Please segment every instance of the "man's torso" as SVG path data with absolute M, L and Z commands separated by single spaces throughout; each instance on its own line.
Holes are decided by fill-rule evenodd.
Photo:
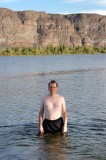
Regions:
M 60 116 L 61 118 L 62 112 L 63 98 L 63 97 L 57 94 L 54 96 L 47 95 L 44 99 L 44 106 L 45 118 L 46 118 L 50 120 L 54 120 L 59 118 Z

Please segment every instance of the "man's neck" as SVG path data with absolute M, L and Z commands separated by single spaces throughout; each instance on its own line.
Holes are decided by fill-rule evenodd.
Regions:
M 51 98 L 52 97 L 55 97 L 57 94 L 56 93 L 54 94 L 50 93 Z

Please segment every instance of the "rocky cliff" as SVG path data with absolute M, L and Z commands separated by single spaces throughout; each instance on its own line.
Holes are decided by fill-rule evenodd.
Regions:
M 8 9 L 2 8 L 0 8 L 0 48 L 11 47 L 25 47 L 46 46 L 50 44 L 54 44 L 52 45 L 57 46 L 60 44 L 64 44 L 68 46 L 79 46 L 83 45 L 98 46 L 106 46 L 106 16 L 104 16 L 96 14 L 72 14 L 68 15 L 50 14 L 46 14 L 45 12 L 27 11 L 13 11 Z

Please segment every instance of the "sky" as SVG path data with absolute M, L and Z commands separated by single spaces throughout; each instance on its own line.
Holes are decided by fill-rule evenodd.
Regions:
M 6 8 L 10 9 L 14 11 L 19 11 L 32 10 L 40 12 L 43 11 L 47 13 L 60 14 L 65 14 L 82 13 L 95 13 L 103 15 L 106 15 L 106 0 L 0 0 L 0 8 Z

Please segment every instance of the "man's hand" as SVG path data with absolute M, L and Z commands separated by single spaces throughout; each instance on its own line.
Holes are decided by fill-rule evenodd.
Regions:
M 63 133 L 67 132 L 67 127 L 65 126 L 64 125 L 62 131 Z
M 44 133 L 44 130 L 42 125 L 39 130 L 41 132 L 39 133 Z

